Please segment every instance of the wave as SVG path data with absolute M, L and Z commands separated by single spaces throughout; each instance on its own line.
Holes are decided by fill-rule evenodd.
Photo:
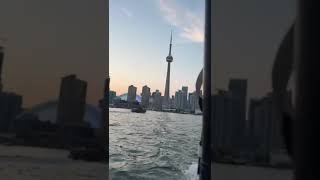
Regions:
M 110 123 L 109 126 L 120 126 L 120 123 Z
M 194 164 L 190 165 L 188 169 L 184 172 L 184 178 L 183 176 L 182 180 L 199 180 L 199 177 L 197 171 L 198 173 L 198 164 Z

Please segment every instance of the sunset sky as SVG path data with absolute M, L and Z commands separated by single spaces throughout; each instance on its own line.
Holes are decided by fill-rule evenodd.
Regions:
M 79 78 L 88 82 L 88 90 L 87 101 L 95 105 L 102 96 L 103 83 L 107 75 L 107 56 L 109 48 L 109 72 L 111 79 L 111 90 L 116 90 L 118 95 L 126 93 L 129 85 L 135 85 L 140 95 L 142 86 L 147 85 L 154 91 L 158 89 L 163 93 L 165 86 L 166 70 L 167 66 L 166 59 L 169 47 L 170 31 L 173 30 L 173 45 L 172 54 L 174 59 L 171 65 L 171 95 L 182 86 L 189 86 L 189 92 L 194 90 L 195 81 L 202 67 L 203 62 L 204 0 L 110 0 L 109 19 L 109 47 L 107 39 L 107 8 L 106 1 L 98 0 L 70 0 L 66 1 L 22 0 L 0 0 L 0 37 L 8 38 L 8 42 L 0 42 L 5 48 L 5 54 L 3 77 L 4 90 L 24 95 L 24 106 L 30 106 L 58 98 L 61 77 L 75 72 Z M 214 81 L 213 85 L 218 88 L 226 88 L 230 78 L 248 78 L 248 95 L 253 96 L 261 96 L 270 90 L 270 82 L 272 64 L 278 48 L 282 39 L 294 20 L 295 16 L 295 6 L 292 0 L 275 0 L 263 1 L 249 0 L 245 1 L 225 0 L 215 0 L 213 4 L 214 22 L 212 45 Z
M 108 60 L 107 53 L 107 6 L 106 1 L 96 0 L 44 0 L 0 0 L 0 36 L 9 39 L 5 42 L 0 42 L 0 45 L 5 46 L 5 56 L 3 68 L 3 82 L 5 91 L 14 92 L 18 94 L 23 95 L 25 107 L 31 107 L 36 104 L 43 103 L 50 100 L 54 100 L 58 99 L 61 77 L 75 73 L 79 78 L 88 82 L 87 102 L 91 104 L 97 105 L 103 94 L 103 84 L 106 77 Z
M 204 21 L 204 0 L 110 0 L 110 64 L 111 90 L 115 90 L 119 96 L 120 95 L 127 92 L 128 86 L 132 84 L 138 88 L 139 95 L 143 86 L 148 85 L 152 91 L 159 89 L 163 94 L 165 86 L 166 70 L 167 66 L 166 59 L 169 49 L 170 31 L 173 30 L 173 45 L 172 52 L 174 60 L 171 66 L 171 95 L 183 86 L 188 86 L 190 90 L 194 90 L 195 82 L 203 63 L 203 43 Z

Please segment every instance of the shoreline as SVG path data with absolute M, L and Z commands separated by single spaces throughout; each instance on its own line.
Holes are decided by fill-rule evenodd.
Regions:
M 163 110 L 157 110 L 147 109 L 147 111 L 158 112 L 172 113 L 177 114 L 185 114 L 198 116 L 202 116 L 202 113 L 196 113 L 182 112 L 169 111 Z M 115 107 L 113 107 L 109 106 L 109 111 L 110 109 L 110 108 L 115 109 L 126 109 L 130 110 L 130 108 Z

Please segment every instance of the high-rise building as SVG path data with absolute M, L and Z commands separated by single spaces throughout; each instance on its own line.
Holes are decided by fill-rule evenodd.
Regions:
M 188 98 L 188 103 L 187 101 L 188 107 L 188 109 L 192 112 L 194 108 L 194 107 L 191 106 L 195 106 L 194 99 L 195 101 L 194 96 L 194 94 L 193 93 L 189 93 Z
M 136 96 L 137 88 L 135 86 L 131 85 L 128 87 L 128 91 L 127 98 L 128 103 L 132 103 L 136 102 Z
M 172 30 L 171 33 L 169 48 L 169 53 L 167 57 L 166 58 L 167 64 L 168 62 L 167 71 L 166 82 L 165 86 L 164 101 L 163 103 L 165 107 L 168 107 L 169 106 L 170 92 L 170 67 L 171 63 L 173 60 L 172 53 L 171 55 L 172 45 Z
M 9 131 L 13 123 L 15 117 L 22 112 L 22 96 L 12 93 L 8 93 L 0 92 L 0 132 L 5 132 Z
M 5 132 L 9 131 L 11 127 L 13 124 L 14 119 L 17 115 L 21 113 L 22 109 L 22 103 L 23 99 L 22 96 L 9 92 L 10 93 L 4 92 L 3 93 L 2 75 L 4 56 L 4 48 L 0 46 L 0 131 Z
M 246 106 L 247 86 L 247 80 L 245 79 L 231 79 L 229 83 L 229 90 L 231 93 L 232 99 L 232 103 L 233 129 L 234 146 L 241 147 L 244 142 L 245 129 L 246 121 Z
M 182 105 L 183 103 L 182 108 L 184 110 L 186 110 L 188 107 L 188 87 L 184 86 L 182 88 L 182 97 L 183 95 L 182 100 Z
M 77 79 L 76 75 L 69 75 L 67 76 L 62 78 L 60 90 L 60 94 L 59 98 L 57 116 L 57 123 L 58 123 L 64 126 L 75 125 L 83 124 L 85 111 L 86 102 L 87 82 Z
M 114 91 L 109 91 L 109 104 L 113 103 L 113 100 L 116 96 L 116 92 Z
M 188 95 L 188 96 L 187 100 L 188 98 L 187 103 L 187 109 L 190 110 L 191 110 L 191 106 L 192 104 L 191 100 L 193 97 L 192 98 L 193 94 L 193 93 L 190 92 Z
M 149 103 L 150 95 L 151 95 L 150 88 L 147 86 L 143 86 L 141 96 L 141 105 L 146 108 L 149 107 Z
M 252 138 L 254 134 L 254 130 L 255 116 L 255 109 L 260 103 L 260 99 L 255 98 L 251 98 L 249 103 L 248 122 L 247 133 L 250 138 Z
M 170 108 L 174 108 L 175 106 L 175 96 L 173 94 L 170 100 Z
M 269 94 L 268 96 L 255 100 L 251 100 L 250 106 L 250 110 L 249 114 L 250 118 L 250 127 L 252 128 L 251 133 L 251 140 L 253 144 L 251 152 L 255 153 L 254 154 L 254 157 L 256 161 L 268 162 L 271 160 L 272 138 L 272 121 L 273 123 L 272 116 L 272 107 L 273 109 L 272 102 L 272 98 Z
M 162 110 L 163 100 L 163 96 L 161 96 L 161 92 L 158 90 L 157 90 L 152 94 L 154 95 L 153 98 L 153 105 L 152 109 L 155 110 Z
M 195 112 L 197 109 L 199 105 L 198 106 L 198 101 L 199 101 L 198 97 L 195 92 L 191 93 L 189 95 L 189 101 L 188 99 L 189 104 L 189 108 L 191 112 Z
M 176 109 L 180 111 L 183 110 L 183 92 L 181 90 L 177 90 L 179 91 L 176 91 L 175 96 L 175 105 Z
M 178 104 L 179 95 L 177 90 L 175 93 L 174 106 L 178 111 L 179 108 L 178 106 L 179 102 Z
M 212 137 L 211 140 L 212 140 L 214 156 L 214 160 L 216 160 L 223 156 L 223 155 L 227 154 L 229 155 L 234 153 L 232 137 L 233 137 L 232 106 L 232 97 L 230 92 L 223 90 L 218 90 L 216 94 L 213 95 L 212 102 L 213 107 L 212 116 L 212 124 L 211 122 L 212 134 L 211 132 Z
M 267 95 L 259 99 L 251 99 L 249 104 L 248 133 L 248 142 L 249 140 L 251 145 L 250 148 L 254 158 L 258 161 L 268 162 L 272 160 L 278 161 L 278 159 L 272 157 L 272 154 L 276 155 L 282 153 L 285 146 L 283 139 L 282 130 L 282 120 L 277 116 L 275 107 L 274 103 L 274 98 L 272 93 L 268 93 Z M 287 92 L 284 98 L 286 104 L 290 106 L 292 102 L 291 101 L 291 92 Z

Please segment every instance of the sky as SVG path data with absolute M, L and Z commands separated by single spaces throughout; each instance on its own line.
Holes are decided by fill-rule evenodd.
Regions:
M 172 52 L 174 60 L 171 65 L 171 95 L 182 86 L 188 86 L 190 91 L 194 90 L 195 81 L 203 65 L 203 54 L 204 0 L 110 0 L 109 19 L 107 17 L 108 10 L 105 1 L 95 0 L 55 0 L 0 0 L 0 37 L 6 37 L 9 41 L 0 43 L 5 49 L 5 56 L 3 74 L 3 82 L 5 91 L 15 92 L 24 96 L 24 105 L 29 107 L 58 97 L 61 77 L 73 73 L 77 74 L 79 78 L 88 82 L 87 102 L 95 105 L 102 96 L 103 83 L 108 73 L 108 49 L 109 51 L 109 72 L 111 79 L 111 90 L 117 91 L 118 95 L 126 93 L 129 85 L 135 85 L 140 93 L 143 85 L 148 85 L 152 91 L 158 90 L 164 91 L 167 64 L 165 59 L 168 54 L 170 33 L 173 29 L 173 47 Z M 295 6 L 293 0 L 273 0 L 265 1 L 247 0 L 243 1 L 229 0 L 215 0 L 212 4 L 213 19 L 212 54 L 213 86 L 219 88 L 226 88 L 230 78 L 248 78 L 248 95 L 253 96 L 261 96 L 270 90 L 271 80 L 271 70 L 274 58 L 281 41 L 295 18 Z M 109 21 L 109 48 L 107 42 L 108 26 Z
M 87 81 L 88 85 L 87 92 L 87 102 L 96 105 L 103 95 L 103 88 L 104 80 L 107 76 L 108 53 L 108 44 L 107 42 L 108 28 L 107 15 L 108 11 L 106 1 L 94 0 L 53 0 L 0 0 L 0 37 L 5 37 L 8 41 L 0 43 L 5 49 L 5 55 L 3 67 L 3 82 L 5 91 L 13 92 L 23 96 L 24 107 L 29 107 L 52 100 L 58 99 L 61 78 L 66 75 L 72 74 L 76 74 L 78 78 Z
M 248 0 L 243 1 L 231 0 L 214 0 L 211 7 L 213 15 L 212 20 L 212 37 L 211 41 L 212 63 L 212 91 L 216 88 L 228 89 L 229 79 L 236 78 L 247 79 L 247 94 L 248 100 L 253 97 L 259 98 L 272 91 L 271 86 L 271 73 L 273 64 L 279 47 L 285 35 L 294 22 L 296 14 L 296 10 L 295 1 L 289 0 L 270 0 L 266 1 Z
M 146 85 L 150 87 L 152 92 L 157 89 L 164 93 L 167 63 L 166 59 L 169 49 L 170 31 L 173 30 L 173 38 L 172 55 L 174 59 L 171 65 L 171 80 L 170 91 L 171 95 L 183 86 L 189 86 L 189 92 L 194 90 L 196 79 L 203 65 L 204 15 L 204 0 L 110 0 L 110 15 L 109 19 L 110 37 L 109 45 L 110 51 L 110 57 L 109 62 L 111 83 L 109 88 L 117 92 L 117 96 L 128 92 L 128 86 L 133 85 L 137 87 L 137 93 L 140 94 L 143 86 Z
M 117 91 L 118 95 L 126 93 L 130 84 L 138 87 L 138 95 L 144 85 L 148 85 L 152 91 L 159 90 L 164 93 L 167 63 L 165 59 L 168 54 L 168 47 L 170 36 L 170 30 L 173 29 L 173 55 L 174 59 L 171 65 L 171 95 L 182 86 L 189 86 L 189 92 L 194 90 L 195 81 L 203 65 L 204 0 L 110 0 L 110 65 L 111 89 Z M 273 0 L 265 1 L 247 0 L 243 1 L 229 0 L 214 0 L 212 4 L 213 21 L 212 32 L 212 82 L 213 90 L 217 88 L 227 89 L 230 78 L 248 79 L 248 97 L 261 97 L 271 91 L 271 72 L 275 56 L 282 40 L 295 18 L 295 3 L 291 0 Z

